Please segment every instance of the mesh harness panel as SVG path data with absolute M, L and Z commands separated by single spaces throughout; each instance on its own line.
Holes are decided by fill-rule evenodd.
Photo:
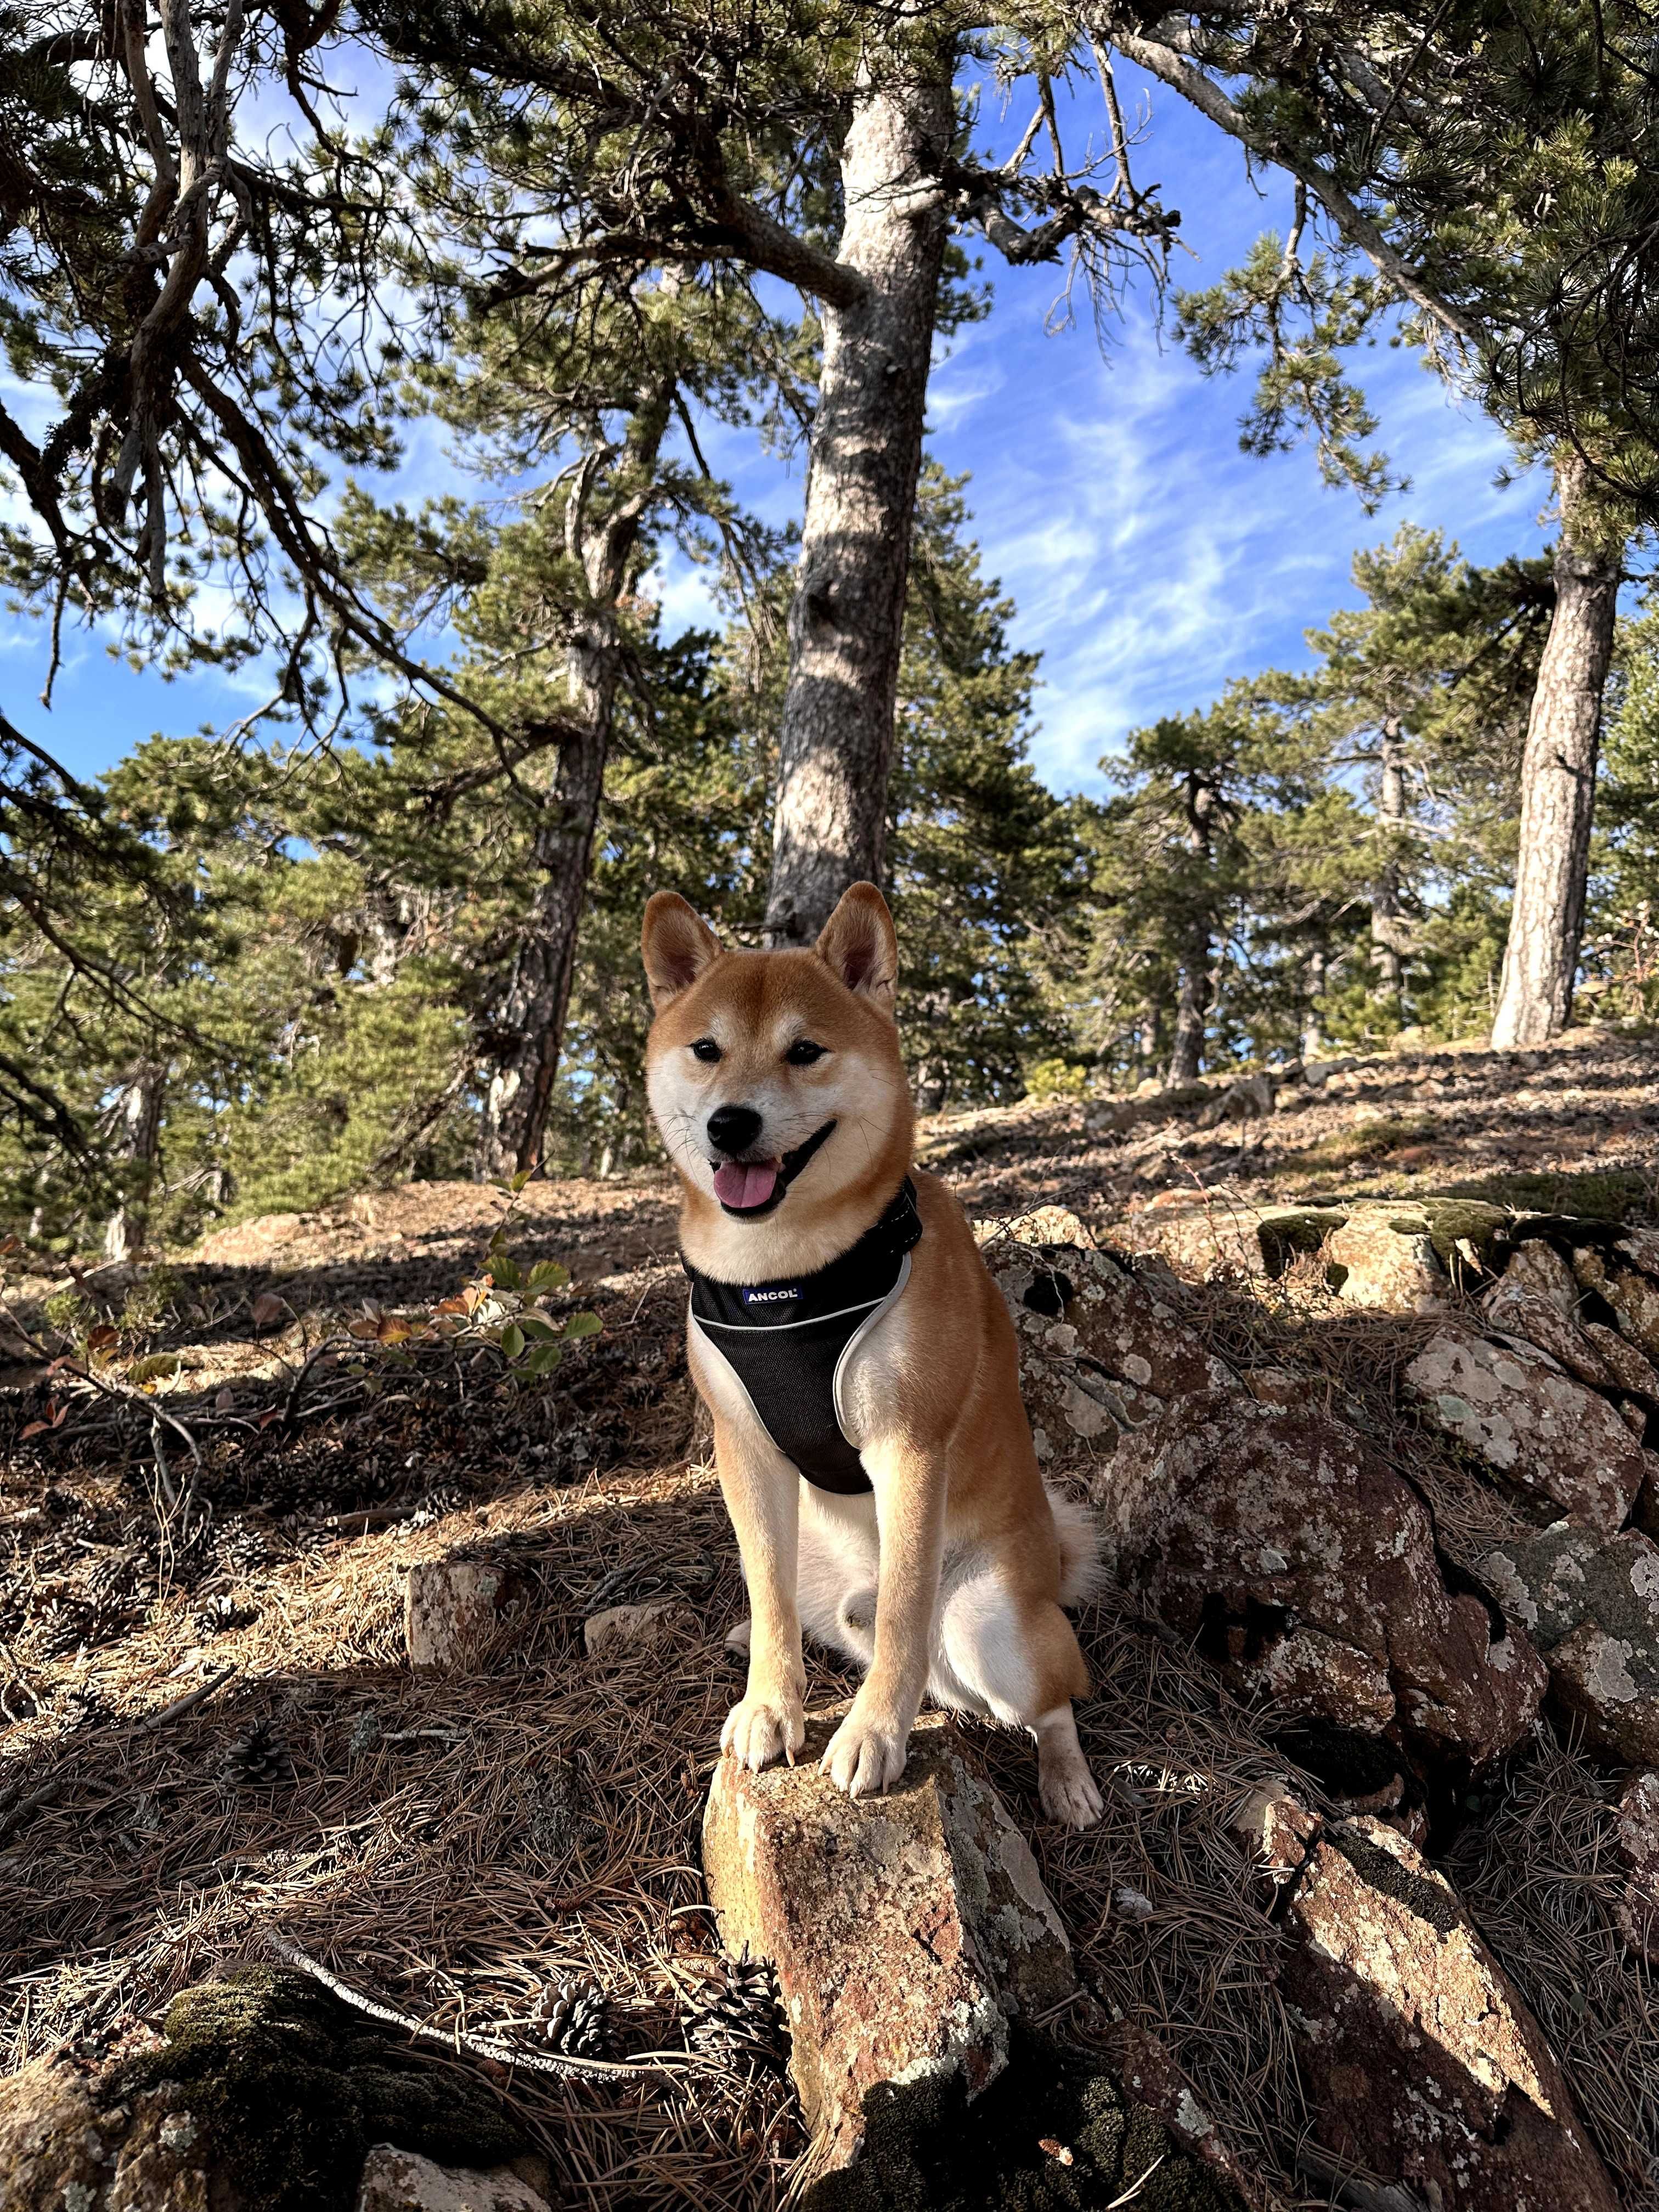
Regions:
M 910 1253 L 922 1233 L 914 1185 L 908 1177 L 882 1216 L 850 1250 L 814 1274 L 751 1285 L 720 1284 L 681 1261 L 690 1282 L 690 1324 L 723 1355 L 741 1383 L 759 1423 L 780 1450 L 815 1487 L 845 1496 L 867 1493 L 872 1487 L 857 1450 L 842 1430 L 837 1384 L 854 1344 L 901 1295 L 910 1272 Z

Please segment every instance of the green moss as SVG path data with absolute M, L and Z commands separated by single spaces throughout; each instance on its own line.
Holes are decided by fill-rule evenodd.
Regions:
M 122 2075 L 122 2094 L 177 2082 L 242 2194 L 249 2212 L 348 2212 L 367 2148 L 386 2140 L 441 2160 L 472 2166 L 499 2164 L 525 2148 L 485 2088 L 450 2069 L 440 2074 L 307 1977 L 285 1969 L 249 1968 L 182 1993 L 167 2009 L 163 2045 Z
M 1651 1218 L 1656 1213 L 1656 1183 L 1651 1173 L 1632 1170 L 1574 1171 L 1517 1171 L 1454 1183 L 1448 1188 L 1453 1195 L 1483 1199 L 1513 1211 L 1574 1216 L 1609 1222 Z
M 1267 1213 L 1259 1221 L 1257 1233 L 1265 1267 L 1270 1278 L 1280 1277 L 1297 1255 L 1317 1253 L 1331 1233 L 1342 1225 L 1347 1217 L 1346 1210 L 1310 1206 Z
M 1282 1166 L 1291 1172 L 1301 1168 L 1340 1168 L 1382 1158 L 1406 1146 L 1431 1139 L 1443 1133 L 1431 1116 L 1380 1118 L 1333 1133 L 1300 1151 L 1286 1156 Z
M 1164 2129 L 1145 2107 L 1127 2099 L 1096 2057 L 1016 2029 L 1009 2066 L 991 2087 L 969 2105 L 960 2077 L 876 2087 L 866 2099 L 866 2148 L 857 2165 L 820 2179 L 804 2197 L 804 2212 L 1097 2212 L 1127 2197 L 1140 2212 L 1225 2212 L 1235 2202 L 1206 2166 L 1176 2148 Z M 1070 2151 L 1069 2165 L 1041 2147 L 1045 2139 Z

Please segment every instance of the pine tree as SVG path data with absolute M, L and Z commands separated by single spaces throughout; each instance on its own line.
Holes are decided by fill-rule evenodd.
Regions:
M 1377 470 L 1348 435 L 1364 407 L 1340 374 L 1334 348 L 1354 342 L 1391 300 L 1403 310 L 1407 333 L 1454 380 L 1474 384 L 1523 447 L 1550 442 L 1559 520 L 1552 635 L 1540 661 L 1523 769 L 1517 865 L 1493 1042 L 1540 1043 L 1568 1019 L 1582 927 L 1601 718 L 1625 542 L 1635 520 L 1659 514 L 1659 325 L 1637 301 L 1643 238 L 1659 200 L 1659 169 L 1638 150 L 1653 143 L 1656 80 L 1638 58 L 1650 32 L 1641 7 L 1530 0 L 1524 5 L 1380 11 L 1358 6 L 1192 13 L 1149 27 L 1133 11 L 1108 11 L 1113 40 L 1258 157 L 1290 173 L 1297 209 L 1286 247 L 1267 241 L 1227 283 L 1182 308 L 1187 328 L 1206 366 L 1226 365 L 1248 337 L 1268 348 L 1251 435 L 1272 444 L 1291 422 L 1315 429 L 1327 469 L 1375 490 Z M 1300 245 L 1310 203 L 1322 209 L 1341 249 L 1328 266 Z M 1340 265 L 1363 256 L 1376 274 L 1355 278 Z

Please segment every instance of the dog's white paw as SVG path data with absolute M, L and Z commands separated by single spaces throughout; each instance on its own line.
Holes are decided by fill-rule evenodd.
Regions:
M 882 1794 L 899 1783 L 905 1767 L 909 1729 L 890 1717 L 860 1713 L 856 1702 L 834 1735 L 819 1765 L 838 1788 L 854 1799 Z
M 729 1711 L 721 1735 L 721 1750 L 731 1753 L 743 1766 L 756 1773 L 786 1756 L 792 1761 L 805 1740 L 805 1717 L 801 1702 L 781 1694 L 763 1692 L 748 1694 Z
M 1103 1798 L 1085 1759 L 1078 1753 L 1068 1755 L 1051 1755 L 1039 1759 L 1039 1796 L 1045 1814 L 1054 1820 L 1079 1830 L 1092 1826 L 1103 1817 Z

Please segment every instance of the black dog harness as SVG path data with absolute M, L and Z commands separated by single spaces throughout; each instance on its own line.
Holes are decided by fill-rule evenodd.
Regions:
M 914 1186 L 908 1178 L 877 1223 L 848 1252 L 813 1275 L 746 1285 L 717 1282 L 681 1260 L 691 1284 L 690 1325 L 725 1357 L 744 1391 L 758 1422 L 786 1458 L 816 1487 L 846 1496 L 869 1492 L 872 1485 L 842 1424 L 841 1382 L 852 1352 L 901 1296 L 910 1276 L 912 1249 L 922 1234 Z

